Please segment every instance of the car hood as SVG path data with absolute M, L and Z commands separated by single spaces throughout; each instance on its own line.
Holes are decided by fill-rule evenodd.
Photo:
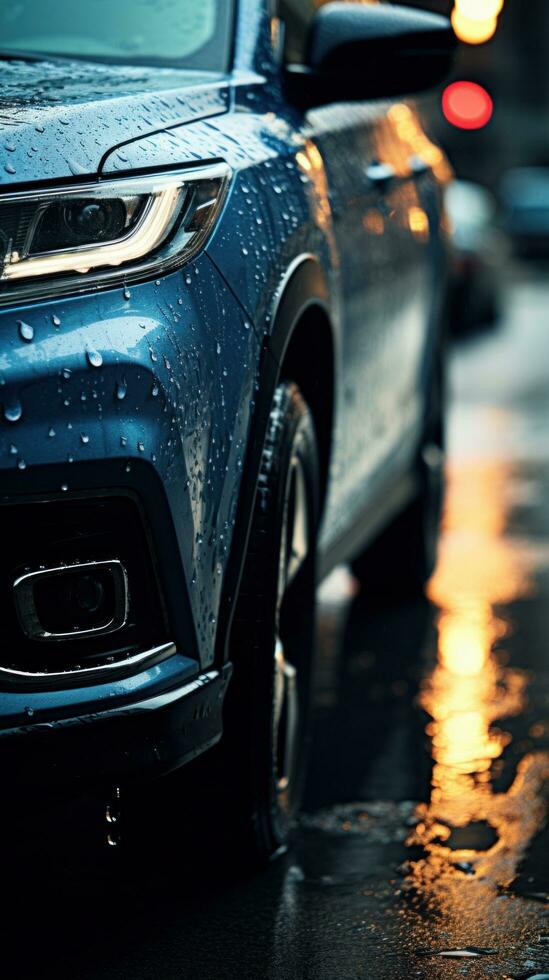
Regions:
M 228 86 L 226 78 L 214 74 L 172 69 L 110 65 L 68 60 L 28 61 L 10 59 L 0 61 L 0 193 L 2 186 L 94 174 L 101 170 L 101 160 L 116 146 L 161 130 L 225 112 L 228 106 Z

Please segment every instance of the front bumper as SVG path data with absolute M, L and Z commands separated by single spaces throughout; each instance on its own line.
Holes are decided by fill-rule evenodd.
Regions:
M 0 730 L 0 763 L 3 786 L 43 788 L 66 787 L 79 783 L 87 787 L 111 785 L 134 778 L 142 779 L 168 772 L 195 757 L 219 740 L 222 733 L 222 706 L 231 671 L 230 664 L 221 669 L 208 671 L 182 685 L 147 697 L 90 712 L 88 703 L 84 714 L 61 714 L 43 721 L 30 721 Z
M 85 496 L 132 495 L 140 505 L 151 540 L 168 626 L 166 637 L 150 638 L 153 644 L 168 638 L 197 662 L 197 671 L 213 667 L 225 570 L 229 558 L 250 419 L 259 345 L 245 314 L 209 259 L 203 254 L 183 269 L 159 280 L 115 290 L 0 311 L 0 501 L 9 505 L 30 500 L 71 501 Z M 31 328 L 31 341 L 23 340 L 18 326 L 22 322 Z
M 19 687 L 0 678 L 0 761 L 3 786 L 48 787 L 82 782 L 86 786 L 138 779 L 174 769 L 215 743 L 222 734 L 222 703 L 231 668 L 214 663 L 221 596 L 230 549 L 253 398 L 258 342 L 241 308 L 205 255 L 164 279 L 133 286 L 131 292 L 118 290 L 0 312 L 0 510 L 44 504 L 57 508 L 80 501 L 131 498 L 139 508 L 162 603 L 161 630 L 145 637 L 149 647 L 172 641 L 176 652 L 160 662 L 137 665 L 134 672 L 66 682 L 66 686 Z M 18 647 L 7 642 L 3 645 L 5 666 L 17 667 Z M 33 327 L 33 342 L 22 341 L 18 328 L 20 319 Z M 0 580 L 7 598 L 12 564 Z M 7 520 L 12 537 L 18 529 Z

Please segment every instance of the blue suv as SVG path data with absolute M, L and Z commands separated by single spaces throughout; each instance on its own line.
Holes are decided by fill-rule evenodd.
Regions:
M 437 85 L 452 63 L 453 35 L 445 18 L 406 7 L 306 0 L 91 0 L 21 0 L 0 10 L 0 322 L 0 437 L 2 557 L 0 595 L 0 754 L 4 786 L 133 787 L 153 795 L 169 783 L 175 810 L 216 798 L 237 842 L 257 854 L 270 855 L 284 844 L 298 799 L 306 736 L 314 642 L 315 585 L 337 562 L 350 561 L 365 596 L 421 589 L 433 567 L 442 488 L 443 340 L 447 238 L 440 200 L 450 168 L 403 96 Z

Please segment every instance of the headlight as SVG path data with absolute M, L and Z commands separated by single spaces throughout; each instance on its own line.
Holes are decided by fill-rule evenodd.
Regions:
M 8 194 L 0 197 L 0 303 L 39 298 L 130 282 L 170 271 L 192 258 L 203 245 L 221 208 L 230 173 L 228 165 L 220 163 L 191 169 L 144 176 L 100 179 L 93 183 Z

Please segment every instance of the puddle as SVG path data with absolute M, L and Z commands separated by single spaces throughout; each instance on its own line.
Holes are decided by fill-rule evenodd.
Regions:
M 486 851 L 493 847 L 498 839 L 497 832 L 486 821 L 472 822 L 466 826 L 451 829 L 449 835 L 446 839 L 446 846 L 453 850 L 463 850 Z
M 429 589 L 430 610 L 365 609 L 362 619 L 347 585 L 339 606 L 333 589 L 329 597 L 330 630 L 324 634 L 323 719 L 332 737 L 344 725 L 339 752 L 324 741 L 319 771 L 339 779 L 349 753 L 359 777 L 358 758 L 363 757 L 362 781 L 367 791 L 376 795 L 378 785 L 393 787 L 395 795 L 410 783 L 405 772 L 422 770 L 422 752 L 429 758 L 423 800 L 367 798 L 325 807 L 303 817 L 300 827 L 314 836 L 303 864 L 302 892 L 293 893 L 292 902 L 324 903 L 320 890 L 331 884 L 341 886 L 335 900 L 343 929 L 361 914 L 369 923 L 371 970 L 365 976 L 443 980 L 465 973 L 473 980 L 531 978 L 549 968 L 547 839 L 543 832 L 547 819 L 549 763 L 549 671 L 543 639 L 549 626 L 541 577 L 549 552 L 539 531 L 531 527 L 533 512 L 549 526 L 534 476 L 522 465 L 495 458 L 458 461 L 451 469 L 441 559 Z M 414 670 L 419 678 L 415 703 L 416 721 L 408 715 L 405 691 L 413 691 Z M 316 864 L 327 850 L 329 858 L 320 875 Z M 422 728 L 422 744 L 412 728 L 418 721 Z
M 545 825 L 549 752 L 526 750 L 535 747 L 532 740 L 513 746 L 513 731 L 528 714 L 530 674 L 510 661 L 516 627 L 512 610 L 535 599 L 537 555 L 525 540 L 511 534 L 512 512 L 524 481 L 510 462 L 495 460 L 462 464 L 451 471 L 441 558 L 428 592 L 439 610 L 436 658 L 421 687 L 419 703 L 429 718 L 426 729 L 433 759 L 429 800 L 416 809 L 417 822 L 406 842 L 422 851 L 420 859 L 412 861 L 402 888 L 407 897 L 407 923 L 419 937 L 441 928 L 456 946 L 438 949 L 431 944 L 424 955 L 452 959 L 474 960 L 481 956 L 516 956 L 521 942 L 530 954 L 520 966 L 539 968 L 547 964 L 549 950 L 536 940 L 542 923 L 530 904 L 518 901 L 509 890 L 532 844 Z

